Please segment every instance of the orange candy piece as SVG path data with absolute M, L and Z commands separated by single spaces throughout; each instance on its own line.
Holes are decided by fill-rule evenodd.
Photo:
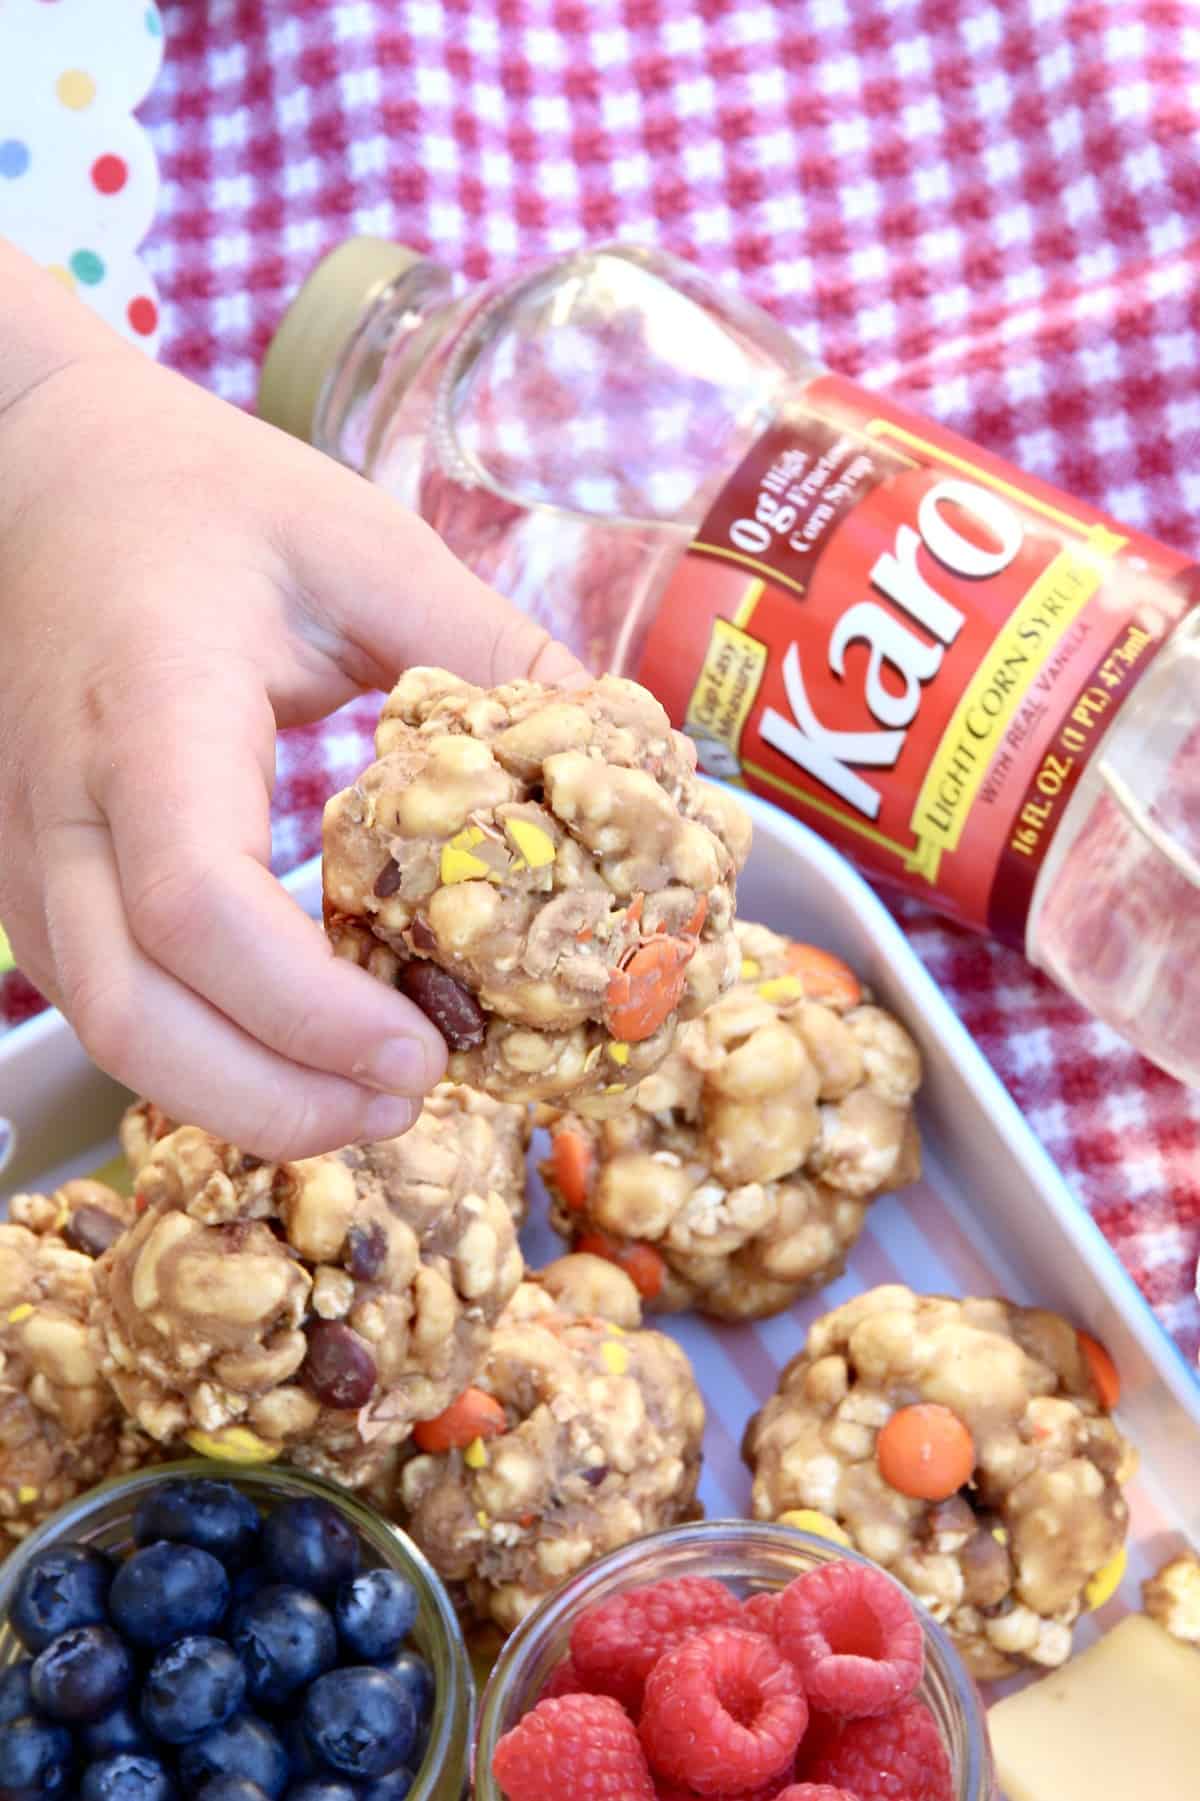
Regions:
M 801 981 L 807 998 L 832 1002 L 849 1008 L 857 1005 L 862 999 L 861 984 L 849 966 L 831 952 L 811 944 L 793 941 L 786 951 L 787 970 Z
M 494 1397 L 475 1387 L 468 1387 L 440 1414 L 429 1420 L 417 1422 L 413 1429 L 413 1441 L 422 1452 L 439 1453 L 454 1449 L 464 1449 L 476 1440 L 494 1437 L 505 1431 L 507 1422 L 504 1408 Z
M 581 1211 L 585 1208 L 592 1170 L 592 1150 L 583 1135 L 573 1129 L 564 1129 L 555 1134 L 552 1141 L 550 1163 L 553 1180 L 566 1205 L 572 1210 Z
M 678 1005 L 686 984 L 686 968 L 695 950 L 695 941 L 662 935 L 650 938 L 633 951 L 622 967 L 613 971 L 609 981 L 606 997 L 605 1023 L 614 1039 L 628 1043 L 641 1042 L 653 1036 Z
M 1080 1349 L 1089 1371 L 1093 1385 L 1104 1408 L 1108 1411 L 1114 1410 L 1119 1404 L 1121 1393 L 1120 1377 L 1112 1358 L 1104 1346 L 1089 1334 L 1079 1329 L 1077 1335 Z
M 948 1407 L 937 1403 L 918 1403 L 898 1410 L 881 1429 L 876 1440 L 876 1458 L 881 1475 L 892 1488 L 911 1498 L 936 1502 L 947 1499 L 968 1481 L 976 1465 L 973 1436 L 964 1421 Z
M 592 1232 L 580 1235 L 573 1246 L 576 1251 L 601 1257 L 613 1263 L 627 1274 L 644 1300 L 654 1300 L 661 1291 L 665 1278 L 665 1264 L 660 1254 L 649 1245 L 638 1243 L 620 1244 L 599 1233 Z

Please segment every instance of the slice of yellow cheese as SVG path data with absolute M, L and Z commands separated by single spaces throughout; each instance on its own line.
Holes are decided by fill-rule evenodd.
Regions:
M 991 1707 L 988 1717 L 1000 1788 L 1009 1801 L 1136 1801 L 1137 1797 L 1161 1797 L 1163 1801 L 1189 1801 L 1200 1794 L 1200 1652 L 1172 1638 L 1155 1622 L 1142 1615 L 1130 1615 L 1090 1649 L 1028 1687 Z

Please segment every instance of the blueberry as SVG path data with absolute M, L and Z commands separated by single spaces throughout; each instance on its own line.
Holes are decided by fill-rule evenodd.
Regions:
M 356 1662 L 375 1663 L 393 1656 L 411 1631 L 417 1617 L 418 1603 L 415 1590 L 405 1577 L 394 1571 L 380 1568 L 360 1573 L 343 1583 L 338 1589 L 334 1609 L 334 1617 L 342 1644 Z
M 0 1801 L 35 1801 L 67 1794 L 72 1768 L 72 1740 L 66 1727 L 25 1715 L 0 1726 Z
M 30 1680 L 32 1697 L 38 1710 L 54 1719 L 75 1723 L 97 1720 L 124 1697 L 134 1678 L 134 1665 L 129 1649 L 110 1626 L 84 1626 L 61 1634 L 33 1662 Z
M 157 1757 L 145 1754 L 122 1752 L 109 1758 L 90 1764 L 86 1770 L 80 1790 L 80 1801 L 173 1801 L 177 1791 L 169 1773 Z
M 228 1607 L 229 1581 L 223 1566 L 207 1552 L 187 1545 L 162 1542 L 135 1552 L 119 1569 L 110 1592 L 110 1608 L 113 1622 L 128 1639 L 141 1648 L 157 1649 L 184 1635 L 208 1633 L 219 1625 Z
M 141 1500 L 134 1515 L 133 1534 L 136 1545 L 144 1546 L 160 1541 L 184 1542 L 211 1554 L 232 1570 L 244 1566 L 256 1551 L 262 1519 L 252 1501 L 228 1481 L 200 1478 L 166 1480 Z
M 206 1783 L 196 1796 L 196 1801 L 269 1801 L 266 1792 L 257 1784 L 236 1776 L 219 1776 Z M 294 1791 L 288 1790 L 289 1801 Z
M 263 1529 L 263 1564 L 274 1581 L 303 1587 L 323 1598 L 332 1594 L 340 1583 L 356 1573 L 359 1561 L 359 1543 L 353 1527 L 331 1504 L 319 1499 L 304 1498 L 285 1502 L 272 1512 Z
M 420 1722 L 426 1721 L 432 1712 L 435 1688 L 433 1675 L 424 1659 L 412 1649 L 403 1649 L 381 1666 L 400 1683 L 412 1704 Z
M 359 1789 L 334 1778 L 317 1777 L 306 1779 L 288 1790 L 284 1801 L 358 1801 Z
M 239 1571 L 232 1577 L 230 1596 L 230 1616 L 235 1617 L 240 1607 L 250 1600 L 268 1583 L 268 1579 L 263 1571 L 258 1566 L 250 1566 Z
M 134 1708 L 126 1699 L 95 1721 L 83 1726 L 79 1735 L 79 1744 L 86 1758 L 97 1760 L 110 1757 L 119 1752 L 138 1752 L 151 1750 L 149 1738 Z
M 282 1728 L 283 1742 L 289 1758 L 291 1774 L 294 1781 L 323 1774 L 328 1777 L 331 1773 L 323 1761 L 317 1758 L 309 1744 L 303 1728 L 303 1721 L 299 1713 L 295 1713 Z
M 310 1592 L 289 1585 L 275 1585 L 264 1588 L 236 1615 L 230 1640 L 245 1665 L 250 1695 L 258 1702 L 277 1705 L 332 1667 L 337 1659 L 337 1641 L 332 1616 Z
M 335 1670 L 315 1680 L 305 1698 L 303 1715 L 306 1734 L 314 1751 L 335 1769 L 353 1777 L 376 1778 L 406 1761 L 416 1740 L 419 1720 L 409 1695 L 393 1675 L 367 1665 Z
M 74 1627 L 108 1622 L 107 1602 L 115 1571 L 109 1557 L 88 1546 L 68 1542 L 40 1552 L 27 1567 L 18 1582 L 9 1615 L 9 1623 L 24 1646 L 34 1652 L 42 1650 L 57 1636 Z
M 208 1636 L 191 1636 L 181 1639 L 157 1655 L 146 1676 L 141 1697 L 142 1719 L 156 1738 L 169 1744 L 179 1745 L 228 1720 L 241 1706 L 246 1688 L 246 1672 L 240 1660 L 224 1641 Z
M 179 1771 L 186 1790 L 196 1790 L 216 1776 L 239 1776 L 263 1789 L 271 1801 L 277 1801 L 288 1781 L 288 1758 L 279 1737 L 266 1723 L 253 1714 L 243 1712 L 183 1747 L 180 1756 Z
M 414 1772 L 409 1766 L 405 1765 L 392 1770 L 371 1784 L 362 1793 L 362 1801 L 403 1801 L 409 1794 L 416 1780 Z
M 0 1672 L 0 1725 L 33 1711 L 30 1687 L 32 1659 L 23 1658 Z

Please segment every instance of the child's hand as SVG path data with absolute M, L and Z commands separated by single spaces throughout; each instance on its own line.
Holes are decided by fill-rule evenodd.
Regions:
M 443 1069 L 444 1047 L 434 1028 L 405 998 L 331 955 L 321 930 L 292 903 L 267 870 L 275 727 L 318 718 L 364 688 L 388 687 L 407 663 L 443 664 L 485 685 L 531 673 L 550 681 L 580 675 L 572 657 L 459 565 L 425 525 L 360 478 L 126 349 L 49 279 L 0 245 L 0 913 L 21 968 L 67 1014 L 92 1057 L 127 1085 L 262 1156 L 297 1156 L 402 1131 Z

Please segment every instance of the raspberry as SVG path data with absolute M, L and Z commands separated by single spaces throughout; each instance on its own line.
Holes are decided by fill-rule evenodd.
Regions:
M 559 1698 L 566 1695 L 589 1692 L 586 1685 L 581 1678 L 572 1658 L 568 1656 L 557 1665 L 541 1690 L 539 1701 Z
M 806 1782 L 792 1785 L 780 1792 L 775 1801 L 859 1801 L 858 1797 L 851 1795 L 848 1790 L 833 1787 L 823 1783 L 817 1784 Z
M 801 1756 L 802 1776 L 808 1783 L 846 1789 L 859 1801 L 954 1801 L 954 1787 L 948 1755 L 933 1717 L 924 1703 L 913 1700 L 885 1715 L 843 1721 L 824 1733 L 814 1755 Z
M 509 1801 L 563 1801 L 564 1796 L 580 1801 L 656 1801 L 655 1792 L 635 1729 L 617 1702 L 608 1697 L 578 1694 L 542 1701 L 500 1740 L 493 1755 L 492 1774 Z
M 571 1635 L 571 1654 L 581 1680 L 593 1691 L 612 1695 L 636 1716 L 640 1708 L 644 1683 L 659 1656 L 695 1632 L 739 1616 L 739 1602 L 721 1582 L 704 1578 L 685 1577 L 657 1582 L 601 1603 L 578 1619 Z
M 646 1681 L 640 1728 L 642 1742 L 656 1775 L 689 1787 L 702 1796 L 718 1796 L 761 1788 L 788 1769 L 807 1724 L 808 1709 L 795 1672 L 775 1646 L 760 1634 L 728 1626 L 716 1626 L 696 1635 L 661 1656 Z
M 779 1591 L 761 1591 L 750 1596 L 741 1605 L 738 1624 L 745 1629 L 759 1632 L 774 1640 L 777 1632 L 779 1608 L 782 1597 Z
M 750 1794 L 745 1793 L 734 1796 L 702 1797 L 690 1788 L 679 1788 L 672 1784 L 659 1784 L 656 1789 L 657 1801 L 781 1801 L 786 1791 L 781 1785 L 789 1780 L 787 1775 L 776 1779 L 773 1783 Z
M 882 1713 L 914 1694 L 925 1668 L 923 1632 L 912 1606 L 897 1585 L 880 1571 L 846 1561 L 821 1566 L 794 1580 L 782 1594 L 776 1631 L 778 1645 L 798 1671 L 812 1707 L 847 1719 Z

